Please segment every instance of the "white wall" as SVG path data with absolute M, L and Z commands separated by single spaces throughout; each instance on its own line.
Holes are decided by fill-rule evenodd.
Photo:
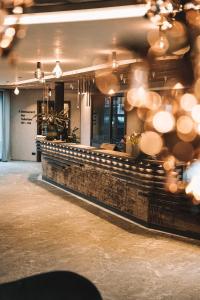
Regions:
M 12 93 L 11 98 L 11 159 L 15 160 L 19 160 L 36 161 L 36 156 L 31 153 L 36 153 L 36 149 L 35 138 L 37 132 L 37 128 L 36 117 L 32 121 L 22 120 L 27 118 L 31 119 L 37 112 L 37 100 L 41 100 L 42 96 L 42 90 L 20 90 L 20 94 L 17 96 Z M 30 113 L 23 113 L 24 110 Z M 32 123 L 28 125 L 27 123 Z M 21 124 L 24 122 L 25 124 Z
M 35 137 L 37 133 L 37 128 L 36 117 L 30 124 L 21 124 L 23 121 L 21 115 L 25 115 L 25 118 L 32 117 L 35 113 L 20 113 L 23 111 L 37 112 L 37 100 L 42 100 L 42 90 L 31 89 L 33 90 L 20 90 L 20 94 L 17 96 L 11 93 L 11 159 L 16 160 L 36 161 L 36 155 L 32 155 L 32 153 L 36 153 Z M 69 93 L 65 92 L 65 101 L 71 101 L 71 129 L 78 126 L 77 136 L 80 136 L 80 109 L 77 109 L 77 98 L 76 93 Z M 54 100 L 54 92 L 51 99 Z M 24 121 L 26 123 L 29 121 Z

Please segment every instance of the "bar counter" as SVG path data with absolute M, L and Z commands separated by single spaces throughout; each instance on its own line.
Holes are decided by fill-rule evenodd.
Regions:
M 43 173 L 42 178 L 44 180 L 93 202 L 106 208 L 116 213 L 143 225 L 147 227 L 194 238 L 200 239 L 200 211 L 199 206 L 193 205 L 190 199 L 183 193 L 172 194 L 166 191 L 165 186 L 166 175 L 161 162 L 151 158 L 143 157 L 136 160 L 126 153 L 107 150 L 101 150 L 91 147 L 78 144 L 61 143 L 57 142 L 43 141 L 41 144 Z M 181 180 L 183 174 L 183 170 L 184 166 L 180 164 L 176 169 L 177 175 Z

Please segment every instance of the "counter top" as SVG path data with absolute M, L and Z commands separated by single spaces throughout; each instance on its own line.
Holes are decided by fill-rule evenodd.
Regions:
M 121 158 L 126 158 L 133 159 L 129 153 L 123 152 L 110 150 L 100 149 L 92 146 L 82 145 L 84 144 L 68 143 L 60 141 L 50 141 L 44 140 L 46 141 L 41 141 L 42 144 L 47 145 L 51 147 L 58 146 L 64 149 L 64 148 L 69 149 L 78 149 L 83 152 L 85 151 L 93 153 L 97 155 L 107 156 L 109 157 L 111 156 Z

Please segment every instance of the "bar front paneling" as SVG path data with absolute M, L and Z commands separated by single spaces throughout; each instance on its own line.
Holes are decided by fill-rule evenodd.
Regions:
M 105 150 L 99 150 L 95 148 L 77 144 L 61 143 L 43 141 L 41 143 L 43 176 L 43 180 L 47 181 L 55 185 L 100 205 L 147 227 L 196 238 L 200 239 L 200 216 L 199 207 L 194 205 L 186 195 L 182 193 L 173 194 L 166 191 L 165 186 L 166 175 L 161 162 L 153 159 L 144 158 L 136 160 L 129 155 L 121 152 Z M 179 165 L 176 169 L 177 175 L 182 178 L 184 165 Z

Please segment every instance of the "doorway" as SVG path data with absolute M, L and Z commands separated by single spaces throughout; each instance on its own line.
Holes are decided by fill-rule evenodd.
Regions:
M 124 109 L 124 96 L 125 95 L 121 94 L 110 97 L 106 97 L 101 95 L 93 97 L 92 106 L 92 135 L 91 142 L 92 146 L 99 147 L 103 143 L 107 143 L 116 144 L 117 149 L 124 152 L 124 146 L 121 142 L 125 134 L 126 130 L 126 115 Z

